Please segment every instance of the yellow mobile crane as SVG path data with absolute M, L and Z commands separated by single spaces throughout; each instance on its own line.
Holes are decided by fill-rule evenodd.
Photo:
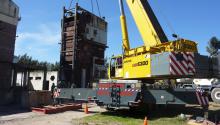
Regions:
M 189 57 L 188 53 L 192 53 L 192 58 L 194 57 L 193 53 L 197 53 L 197 46 L 196 42 L 184 39 L 178 39 L 175 41 L 168 41 L 168 40 L 165 34 L 151 8 L 147 0 L 126 0 L 128 7 L 129 7 L 135 22 L 142 37 L 144 44 L 143 46 L 131 49 L 129 44 L 129 40 L 127 28 L 126 19 L 124 11 L 123 1 L 119 0 L 121 14 L 120 21 L 121 19 L 121 24 L 123 43 L 123 49 L 124 53 L 122 55 L 116 56 L 111 59 L 109 70 L 109 78 L 114 79 L 151 79 L 165 77 L 188 77 L 194 74 L 195 67 L 193 67 L 195 62 L 192 60 L 192 66 L 188 63 Z M 152 63 L 156 63 L 160 68 L 164 68 L 166 71 L 160 73 L 162 74 L 156 74 L 154 73 L 157 67 L 154 67 L 157 65 L 152 65 Z M 173 59 L 166 58 L 167 60 L 159 60 L 160 56 L 155 57 L 158 53 L 162 58 L 166 56 L 171 56 L 172 52 L 174 55 Z M 173 64 L 164 65 L 165 61 L 170 62 L 175 64 L 171 65 Z M 168 55 L 162 55 L 168 52 Z M 182 55 L 182 59 L 178 60 L 178 56 L 180 59 Z M 180 69 L 183 64 L 184 68 Z M 164 61 L 160 63 L 159 61 Z M 169 71 L 166 69 L 169 68 Z
M 168 40 L 150 6 L 147 0 L 126 0 L 128 7 L 129 7 L 135 22 L 142 37 L 144 44 L 143 46 L 135 48 L 130 48 L 129 42 L 129 38 L 124 10 L 123 1 L 119 0 L 121 15 L 121 24 L 123 43 L 123 54 L 111 58 L 108 71 L 109 79 L 99 81 L 98 83 L 94 84 L 92 89 L 88 88 L 65 88 L 60 90 L 60 94 L 57 98 L 63 99 L 78 100 L 82 101 L 83 100 L 87 101 L 88 98 L 96 101 L 98 105 L 104 105 L 110 108 L 141 106 L 148 104 L 199 104 L 204 107 L 208 106 L 208 99 L 201 91 L 197 92 L 195 88 L 189 89 L 169 85 L 153 84 L 157 80 L 174 79 L 186 77 L 187 78 L 199 78 L 220 77 L 220 72 L 219 65 L 220 59 L 213 59 L 207 56 L 200 55 L 197 50 L 197 43 L 193 41 L 178 38 L 174 41 L 168 41 Z M 220 102 L 219 97 L 219 89 L 215 89 L 214 94 L 218 103 Z

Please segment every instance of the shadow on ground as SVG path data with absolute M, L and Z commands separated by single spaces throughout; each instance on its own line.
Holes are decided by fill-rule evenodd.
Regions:
M 191 118 L 195 118 L 194 119 L 199 116 L 202 117 L 204 116 L 204 110 L 199 106 L 184 106 L 174 105 L 171 105 L 167 106 L 157 106 L 155 109 L 145 112 L 138 110 L 121 110 L 104 112 L 103 111 L 102 115 L 115 116 L 120 117 L 124 117 L 128 118 L 129 117 L 138 119 L 142 119 L 146 116 L 147 116 L 149 120 L 156 120 L 162 118 L 173 118 L 179 116 L 177 115 L 183 114 L 191 116 Z M 220 121 L 220 107 L 218 107 L 214 109 L 216 110 L 210 109 L 209 112 L 209 120 L 215 122 Z
M 15 114 L 22 113 L 30 112 L 30 110 L 21 108 L 20 106 L 16 105 L 10 105 L 6 106 L 0 106 L 0 116 L 4 116 L 11 115 Z

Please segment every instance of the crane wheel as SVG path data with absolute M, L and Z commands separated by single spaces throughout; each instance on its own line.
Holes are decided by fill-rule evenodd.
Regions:
M 211 97 L 214 102 L 218 104 L 220 104 L 220 88 L 214 88 L 211 93 Z

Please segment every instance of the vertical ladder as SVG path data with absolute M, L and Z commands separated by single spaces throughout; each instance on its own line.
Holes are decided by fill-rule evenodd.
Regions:
M 111 106 L 114 107 L 120 107 L 120 97 L 121 99 L 120 95 L 121 89 L 119 85 L 113 84 L 112 87 L 111 94 L 112 102 Z

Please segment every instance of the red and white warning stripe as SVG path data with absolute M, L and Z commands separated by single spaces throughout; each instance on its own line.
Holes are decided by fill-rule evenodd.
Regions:
M 209 106 L 209 100 L 207 96 L 208 95 L 204 95 L 204 90 L 200 89 L 196 89 L 196 93 L 197 99 L 200 105 L 203 106 Z
M 129 91 L 134 92 L 140 92 L 140 90 L 138 89 L 127 89 L 123 90 L 126 91 L 131 92 Z
M 170 71 L 171 75 L 179 75 L 177 76 L 184 75 L 193 75 L 195 72 L 195 66 L 194 55 L 193 53 L 179 52 L 171 52 L 170 55 Z M 182 59 L 180 60 L 176 59 L 179 57 L 177 56 L 182 56 Z
M 196 72 L 195 69 L 195 63 L 194 59 L 195 57 L 194 53 L 190 52 L 187 53 L 188 57 L 188 61 L 189 71 L 190 74 L 194 74 Z
M 184 53 L 177 53 L 174 52 L 170 53 L 170 71 L 172 75 L 187 75 L 188 73 L 187 57 L 188 56 Z M 178 61 L 176 56 L 178 55 L 176 54 L 183 54 L 183 59 L 182 61 Z

